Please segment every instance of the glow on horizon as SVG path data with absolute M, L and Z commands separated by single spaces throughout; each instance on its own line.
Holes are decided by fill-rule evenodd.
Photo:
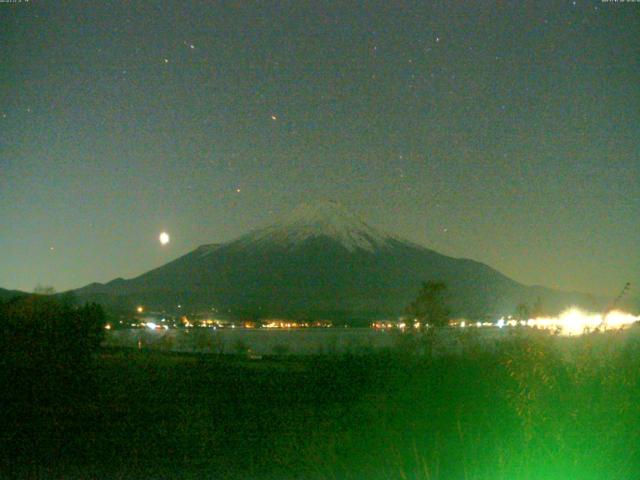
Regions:
M 601 313 L 586 312 L 574 307 L 566 310 L 556 317 L 539 317 L 527 320 L 526 325 L 531 327 L 554 331 L 561 335 L 570 336 L 580 335 L 586 333 L 600 331 L 615 330 L 627 328 L 636 322 L 640 321 L 640 316 L 636 316 L 619 310 L 614 310 L 610 311 L 605 314 Z

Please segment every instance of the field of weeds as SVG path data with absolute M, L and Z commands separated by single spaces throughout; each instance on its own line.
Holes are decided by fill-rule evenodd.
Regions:
M 316 356 L 267 356 L 255 361 L 240 355 L 199 355 L 130 350 L 102 350 L 84 382 L 34 381 L 40 377 L 27 366 L 14 366 L 10 384 L 3 387 L 2 472 L 13 478 L 124 478 L 383 479 L 483 480 L 622 479 L 640 478 L 640 334 L 636 329 L 563 339 L 544 333 L 523 331 L 500 343 L 493 351 L 466 348 L 463 355 L 429 356 L 429 338 L 406 338 L 397 348 L 368 355 Z

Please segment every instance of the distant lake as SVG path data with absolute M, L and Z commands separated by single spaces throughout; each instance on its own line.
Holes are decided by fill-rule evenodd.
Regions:
M 157 330 L 143 329 L 108 330 L 104 343 L 105 346 L 164 350 L 162 351 L 213 353 L 240 353 L 249 351 L 257 355 L 283 355 L 344 354 L 348 353 L 358 355 L 396 346 L 408 337 L 396 330 L 375 330 L 371 328 L 346 328 L 335 327 L 329 328 L 275 329 L 220 329 L 204 328 Z M 439 331 L 437 344 L 441 350 L 451 353 L 461 353 L 461 341 L 464 331 L 457 329 Z M 476 339 L 486 347 L 491 348 L 497 338 L 505 338 L 508 332 L 492 328 L 477 330 Z
M 407 349 L 412 337 L 395 330 L 375 330 L 371 328 L 334 328 L 269 329 L 226 328 L 222 329 L 204 328 L 157 330 L 137 328 L 107 331 L 103 345 L 107 347 L 118 347 L 159 350 L 171 352 L 220 353 L 252 353 L 256 355 L 340 355 L 347 354 L 360 355 L 391 348 Z M 516 330 L 509 328 L 470 328 L 443 328 L 437 332 L 432 354 L 461 354 L 468 348 L 490 351 L 495 349 L 500 342 L 516 334 Z M 629 341 L 640 341 L 640 328 L 633 328 L 622 332 L 593 337 L 594 346 L 606 348 L 612 338 L 618 338 L 616 344 L 623 345 Z M 572 350 L 571 346 L 580 342 L 580 337 L 554 336 L 554 340 L 567 353 Z M 528 329 L 524 333 L 535 331 Z
M 148 348 L 179 352 L 224 353 L 238 353 L 249 350 L 257 355 L 280 354 L 293 354 L 297 355 L 347 353 L 364 353 L 371 350 L 393 346 L 397 332 L 385 331 L 378 331 L 368 328 L 324 328 L 302 329 L 246 329 L 242 328 L 230 329 L 195 328 L 191 329 L 171 329 L 167 330 L 133 329 L 108 331 L 103 345 L 136 348 Z

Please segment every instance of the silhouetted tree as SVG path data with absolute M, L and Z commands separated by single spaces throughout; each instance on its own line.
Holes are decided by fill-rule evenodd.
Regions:
M 415 300 L 407 307 L 406 312 L 412 319 L 416 319 L 421 323 L 426 323 L 431 326 L 435 327 L 446 326 L 448 323 L 450 313 L 446 303 L 446 284 L 443 282 L 428 281 L 423 283 L 421 288 Z
M 91 406 L 99 396 L 99 385 L 94 356 L 100 344 L 104 330 L 105 318 L 102 308 L 96 305 L 77 306 L 71 296 L 35 294 L 12 299 L 0 305 L 0 402 L 2 406 L 3 428 L 12 435 L 0 435 L 0 471 L 9 462 L 18 460 L 32 462 L 34 458 L 45 459 L 46 464 L 51 464 L 60 452 L 65 450 L 79 431 L 90 428 L 102 418 Z M 88 455 L 90 442 L 86 442 Z
M 31 295 L 33 296 L 14 298 L 0 306 L 0 359 L 4 380 L 15 380 L 21 385 L 25 387 L 24 391 L 33 391 L 33 388 L 54 391 L 61 391 L 72 384 L 78 386 L 85 380 L 92 364 L 93 356 L 102 341 L 106 321 L 103 309 L 99 305 L 91 304 L 78 307 L 70 296 L 59 298 L 53 296 Z
M 56 293 L 54 288 L 51 286 L 47 286 L 39 284 L 34 288 L 34 293 L 38 295 L 52 295 Z
M 531 311 L 529 306 L 526 302 L 522 302 L 517 305 L 514 313 L 514 317 L 519 320 L 527 320 L 531 318 L 530 313 Z

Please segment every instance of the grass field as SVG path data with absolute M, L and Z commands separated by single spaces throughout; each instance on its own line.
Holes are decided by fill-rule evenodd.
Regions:
M 3 417 L 1 467 L 5 478 L 72 478 L 423 479 L 551 480 L 556 479 L 640 479 L 640 345 L 638 331 L 584 336 L 559 342 L 548 335 L 516 335 L 493 352 L 469 351 L 462 356 L 414 356 L 408 351 L 394 350 L 359 356 L 266 357 L 258 361 L 239 356 L 195 355 L 126 350 L 103 350 L 81 381 L 62 377 L 33 382 L 39 376 L 26 367 L 14 369 L 2 392 Z

